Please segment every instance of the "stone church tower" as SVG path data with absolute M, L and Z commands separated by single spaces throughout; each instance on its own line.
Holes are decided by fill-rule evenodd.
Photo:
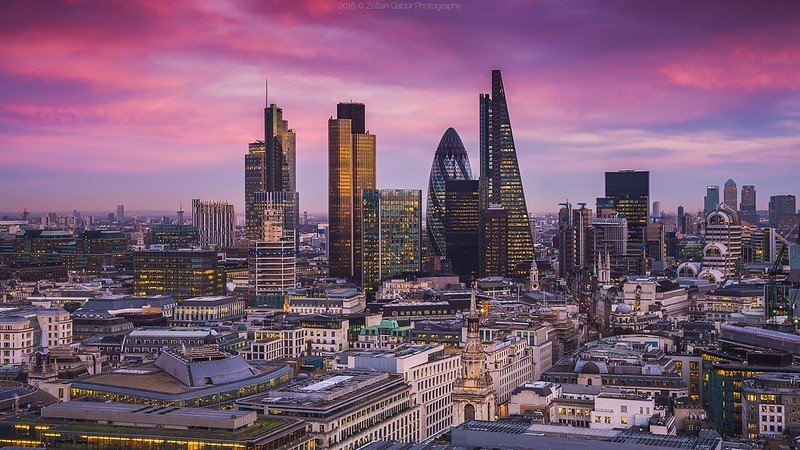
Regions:
M 455 381 L 453 399 L 453 427 L 473 419 L 478 420 L 491 421 L 495 420 L 496 408 L 495 398 L 491 379 L 485 369 L 485 355 L 482 349 L 479 331 L 479 323 L 480 315 L 476 309 L 475 287 L 473 286 L 471 296 L 470 312 L 466 318 L 467 332 L 466 345 L 461 357 L 462 361 L 462 373 L 460 378 Z

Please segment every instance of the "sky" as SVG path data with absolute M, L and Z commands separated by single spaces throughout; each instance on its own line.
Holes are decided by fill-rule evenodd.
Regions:
M 368 129 L 377 136 L 377 187 L 426 189 L 434 150 L 447 127 L 455 127 L 466 145 L 474 171 L 478 170 L 478 94 L 490 91 L 490 69 L 502 69 L 528 208 L 536 212 L 556 211 L 563 200 L 589 203 L 602 194 L 604 170 L 635 169 L 651 171 L 651 196 L 671 212 L 681 203 L 689 210 L 701 208 L 706 184 L 722 185 L 728 178 L 757 187 L 759 209 L 766 209 L 769 195 L 800 192 L 800 2 L 643 0 L 531 1 L 460 0 L 457 10 L 430 9 L 427 2 L 377 2 L 340 3 L 326 0 L 20 1 L 3 1 L 0 27 L 0 211 L 114 210 L 118 203 L 130 210 L 174 210 L 196 198 L 228 200 L 243 212 L 243 158 L 249 142 L 263 137 L 264 78 L 269 78 L 269 101 L 278 104 L 297 135 L 297 175 L 302 211 L 327 212 L 327 121 L 342 100 L 366 103 Z

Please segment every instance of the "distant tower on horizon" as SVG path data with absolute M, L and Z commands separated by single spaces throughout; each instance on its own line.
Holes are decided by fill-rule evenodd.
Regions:
M 759 219 L 757 212 L 756 199 L 756 189 L 754 185 L 743 185 L 741 189 L 740 217 L 742 221 L 754 225 L 758 225 Z
M 490 207 L 494 208 L 492 214 L 497 220 L 500 208 L 505 211 L 507 230 L 507 248 L 506 267 L 499 273 L 492 273 L 488 275 L 508 275 L 512 273 L 517 264 L 524 260 L 534 259 L 533 243 L 529 218 L 511 125 L 504 87 L 500 70 L 492 70 L 492 79 L 491 94 L 479 94 L 481 212 L 482 216 Z M 481 226 L 481 232 L 487 231 L 490 227 Z
M 329 213 L 329 234 L 328 247 L 330 276 L 345 278 L 357 284 L 361 283 L 362 269 L 362 192 L 367 189 L 376 189 L 376 136 L 365 129 L 365 108 L 363 103 L 339 103 L 337 107 L 337 119 L 329 118 L 328 125 Z
M 619 216 L 626 219 L 628 232 L 627 249 L 627 254 L 635 257 L 644 258 L 647 239 L 646 234 L 650 206 L 649 171 L 622 170 L 615 172 L 605 172 L 605 197 L 597 198 L 597 212 L 599 216 L 603 210 L 615 210 Z
M 116 222 L 120 224 L 124 224 L 125 220 L 125 208 L 124 204 L 119 204 L 121 205 L 117 205 Z
M 472 180 L 472 173 L 467 152 L 461 139 L 453 127 L 446 130 L 440 141 L 436 150 L 430 172 L 426 210 L 426 226 L 429 249 L 429 254 L 443 257 L 448 256 L 445 224 L 446 218 L 445 190 L 447 182 L 454 180 Z
M 741 199 L 740 208 L 739 208 L 741 212 L 757 212 L 756 199 L 756 189 L 754 185 L 743 185 L 741 189 Z
M 719 186 L 715 185 L 709 185 L 706 189 L 706 195 L 704 198 L 704 214 L 707 215 L 716 210 L 720 203 L 720 197 Z
M 661 201 L 654 201 L 652 205 L 652 216 L 650 216 L 654 219 L 661 219 L 663 216 L 662 205 Z
M 732 179 L 730 179 L 725 182 L 723 195 L 724 203 L 731 209 L 738 212 L 738 192 L 736 182 Z

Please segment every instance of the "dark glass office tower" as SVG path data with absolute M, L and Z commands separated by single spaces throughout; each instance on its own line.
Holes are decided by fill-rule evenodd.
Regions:
M 479 264 L 480 275 L 484 277 L 489 276 L 504 276 L 508 274 L 509 266 L 508 259 L 510 256 L 508 250 L 509 238 L 508 240 L 509 229 L 508 225 L 509 217 L 508 211 L 499 205 L 495 204 L 481 211 L 479 246 L 480 253 Z
M 427 198 L 426 221 L 429 254 L 440 256 L 448 256 L 447 249 L 446 229 L 445 225 L 447 212 L 445 197 L 446 184 L 451 180 L 472 180 L 472 174 L 467 152 L 457 132 L 452 128 L 448 128 L 442 137 L 436 150 L 430 173 Z
M 599 198 L 597 204 L 598 214 L 604 209 L 613 209 L 617 211 L 620 217 L 624 217 L 627 221 L 628 231 L 628 253 L 634 256 L 644 256 L 646 241 L 646 228 L 648 221 L 649 197 L 649 171 L 621 170 L 623 171 L 605 173 L 605 198 Z
M 507 241 L 507 268 L 502 272 L 488 275 L 500 275 L 511 273 L 519 261 L 534 258 L 532 237 L 523 187 L 521 178 L 502 78 L 500 70 L 492 70 L 492 94 L 481 94 L 479 98 L 480 106 L 479 116 L 480 121 L 481 205 L 482 211 L 493 205 L 499 205 L 506 211 L 508 232 Z
M 797 213 L 796 200 L 795 195 L 776 195 L 770 196 L 769 205 L 769 218 L 770 226 L 777 228 L 781 217 L 785 215 L 793 215 Z
M 356 103 L 337 104 L 337 118 L 328 121 L 329 150 L 329 248 L 328 255 L 330 276 L 342 277 L 356 283 L 360 283 L 362 272 L 362 254 L 361 250 L 362 238 L 362 192 L 366 189 L 376 189 L 376 135 L 364 133 L 364 105 Z
M 339 103 L 337 106 L 337 119 L 349 119 L 351 122 L 351 132 L 354 134 L 366 134 L 365 123 L 365 105 L 362 103 Z
M 453 272 L 459 276 L 460 281 L 468 283 L 476 279 L 479 275 L 480 194 L 478 180 L 448 180 L 445 184 L 445 208 L 447 212 L 444 224 L 444 237 L 447 244 L 447 256 L 451 262 Z

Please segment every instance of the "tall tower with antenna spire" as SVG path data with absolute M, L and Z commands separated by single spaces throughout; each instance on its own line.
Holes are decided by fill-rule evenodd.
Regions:
M 483 351 L 480 336 L 479 327 L 480 315 L 476 305 L 476 289 L 473 283 L 471 294 L 469 314 L 465 318 L 467 330 L 466 344 L 461 357 L 462 365 L 462 375 L 454 384 L 453 399 L 454 426 L 470 420 L 478 420 L 491 421 L 495 420 L 496 411 L 496 404 L 492 381 L 486 370 L 486 357 Z

